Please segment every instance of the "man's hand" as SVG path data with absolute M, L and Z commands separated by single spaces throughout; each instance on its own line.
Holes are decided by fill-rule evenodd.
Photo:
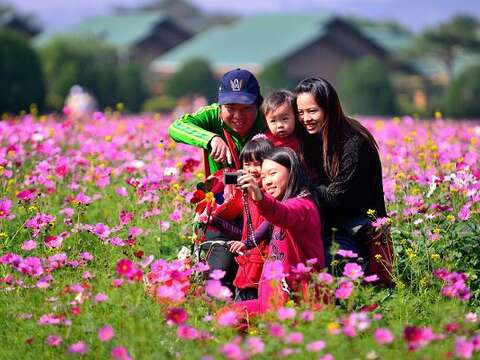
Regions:
M 221 137 L 217 136 L 215 136 L 210 142 L 210 146 L 211 150 L 210 153 L 211 155 L 213 160 L 217 162 L 225 162 L 225 160 L 228 164 L 232 164 L 232 157 L 229 149 L 227 145 Z

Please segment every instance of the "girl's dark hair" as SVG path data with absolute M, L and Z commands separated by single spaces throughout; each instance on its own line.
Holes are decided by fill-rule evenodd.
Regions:
M 306 169 L 295 152 L 291 149 L 286 147 L 278 147 L 271 150 L 264 156 L 263 160 L 271 160 L 283 166 L 289 170 L 287 186 L 285 193 L 282 200 L 286 200 L 292 198 L 302 195 L 311 197 L 312 192 L 309 183 Z
M 318 137 L 313 137 L 309 135 L 304 130 L 300 133 L 304 144 L 304 156 L 306 161 L 311 165 L 320 163 L 328 177 L 332 179 L 336 177 L 338 173 L 342 146 L 342 141 L 344 141 L 346 131 L 353 130 L 361 134 L 373 148 L 378 150 L 378 146 L 372 134 L 358 121 L 345 115 L 338 96 L 333 86 L 326 80 L 320 77 L 311 77 L 303 80 L 298 84 L 295 90 L 295 96 L 304 93 L 309 93 L 313 95 L 317 104 L 322 110 L 325 116 L 325 120 L 322 124 L 318 135 L 322 145 L 321 157 L 319 160 L 318 141 Z
M 250 162 L 257 161 L 262 162 L 266 153 L 267 153 L 273 148 L 273 144 L 265 137 L 260 137 L 249 140 L 243 148 L 240 154 L 240 161 L 242 165 L 245 162 Z

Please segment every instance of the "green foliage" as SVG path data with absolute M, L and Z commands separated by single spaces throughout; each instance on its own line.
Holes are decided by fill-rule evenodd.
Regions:
M 166 94 L 172 97 L 177 98 L 190 95 L 203 95 L 210 101 L 214 101 L 217 96 L 217 92 L 218 82 L 213 73 L 208 62 L 206 60 L 199 58 L 186 61 L 179 70 L 166 81 Z
M 365 115 L 387 115 L 395 113 L 396 109 L 395 102 L 395 93 L 389 75 L 387 67 L 380 61 L 376 59 L 367 57 L 356 62 L 344 66 L 340 72 L 339 83 L 339 95 L 342 100 L 344 106 L 349 113 Z
M 450 117 L 472 118 L 476 118 L 480 117 L 480 65 L 475 65 L 466 69 L 455 79 L 450 84 L 444 97 L 441 107 L 446 115 Z
M 144 83 L 142 71 L 137 65 L 129 64 L 125 65 L 119 64 L 116 49 L 92 38 L 61 38 L 53 41 L 41 50 L 44 69 L 48 81 L 47 85 L 48 89 L 47 101 L 49 106 L 55 109 L 61 109 L 65 98 L 73 85 L 80 85 L 93 94 L 101 107 L 113 106 L 119 101 L 124 103 L 127 109 L 138 112 L 145 98 L 149 95 Z
M 0 83 L 2 88 L 0 99 L 0 113 L 9 112 L 15 113 L 20 111 L 29 109 L 30 105 L 34 102 L 38 107 L 42 108 L 44 104 L 45 94 L 45 87 L 44 80 L 38 55 L 31 47 L 26 39 L 21 35 L 8 30 L 0 30 Z
M 480 37 L 477 35 L 480 30 L 480 23 L 477 18 L 467 15 L 459 15 L 446 22 L 441 24 L 436 27 L 428 29 L 418 38 L 416 50 L 421 56 L 430 55 L 442 61 L 447 68 L 450 78 L 453 76 L 453 70 L 455 59 L 460 51 L 480 51 Z
M 154 113 L 158 112 L 163 113 L 172 111 L 175 107 L 177 102 L 175 98 L 168 96 L 160 96 L 145 100 L 142 109 L 145 112 Z
M 289 88 L 293 85 L 291 80 L 286 76 L 286 72 L 282 63 L 280 62 L 273 62 L 266 65 L 258 75 L 258 79 L 261 86 L 262 93 L 265 95 L 275 90 L 285 88 Z

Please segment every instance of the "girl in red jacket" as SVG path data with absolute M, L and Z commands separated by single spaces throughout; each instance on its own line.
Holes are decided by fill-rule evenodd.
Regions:
M 288 300 L 288 294 L 303 289 L 306 285 L 305 280 L 295 281 L 291 275 L 293 267 L 300 263 L 306 264 L 307 260 L 316 259 L 315 267 L 319 269 L 325 267 L 321 222 L 317 204 L 313 199 L 309 189 L 306 171 L 295 152 L 289 148 L 281 147 L 272 150 L 266 154 L 262 163 L 262 183 L 264 191 L 261 190 L 255 178 L 251 175 L 244 175 L 239 178 L 238 182 L 242 189 L 247 190 L 255 210 L 274 226 L 269 246 L 268 259 L 264 265 L 263 271 L 259 282 L 258 299 L 239 302 L 233 306 L 238 309 L 245 310 L 250 314 L 263 313 L 282 305 Z M 284 275 L 283 279 L 272 280 L 272 266 L 280 264 Z

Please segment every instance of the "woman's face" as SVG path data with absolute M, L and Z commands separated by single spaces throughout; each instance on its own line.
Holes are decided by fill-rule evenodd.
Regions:
M 297 103 L 299 119 L 301 123 L 309 134 L 316 134 L 320 132 L 321 127 L 325 120 L 325 116 L 324 112 L 317 103 L 313 94 L 306 92 L 297 95 Z
M 265 159 L 262 163 L 262 185 L 264 190 L 270 195 L 279 200 L 283 198 L 288 185 L 289 171 L 287 168 L 280 164 L 271 160 Z

